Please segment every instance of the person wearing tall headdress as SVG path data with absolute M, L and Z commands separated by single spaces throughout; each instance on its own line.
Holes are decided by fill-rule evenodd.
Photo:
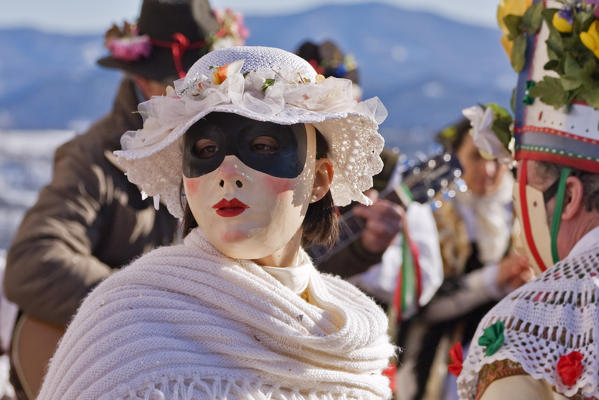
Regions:
M 151 200 L 143 197 L 138 186 L 129 182 L 111 152 L 119 148 L 119 139 L 124 131 L 142 128 L 142 116 L 136 112 L 138 103 L 164 92 L 166 86 L 182 76 L 197 58 L 209 51 L 211 47 L 238 43 L 248 34 L 239 23 L 233 31 L 231 21 L 240 22 L 240 17 L 233 13 L 213 13 L 208 0 L 177 1 L 143 0 L 137 23 L 112 28 L 106 33 L 105 46 L 111 53 L 97 61 L 99 65 L 123 72 L 124 76 L 116 93 L 112 110 L 89 129 L 58 148 L 54 158 L 53 179 L 40 192 L 38 200 L 27 212 L 7 254 L 4 286 L 7 297 L 18 305 L 22 314 L 29 318 L 20 318 L 14 331 L 22 340 L 13 340 L 13 371 L 21 381 L 35 379 L 20 396 L 35 397 L 35 390 L 29 386 L 37 386 L 45 369 L 45 363 L 54 350 L 56 342 L 86 295 L 103 280 L 135 258 L 155 247 L 171 243 L 176 239 L 177 220 L 162 207 L 157 209 Z M 32 366 L 36 377 L 26 378 Z M 27 332 L 33 332 L 33 345 L 28 339 Z
M 567 2 L 549 1 L 503 1 L 499 8 L 500 24 L 508 33 L 504 39 L 513 67 L 520 74 L 514 98 L 515 117 L 513 127 L 517 176 L 514 192 L 516 210 L 521 226 L 523 248 L 540 273 L 535 279 L 511 293 L 485 315 L 478 327 L 458 378 L 458 394 L 461 399 L 599 399 L 599 313 L 598 308 L 599 236 L 599 102 L 597 97 L 599 56 L 599 7 L 596 1 Z M 490 155 L 510 155 L 503 145 L 510 143 L 510 137 L 485 128 L 484 113 L 476 122 L 480 147 Z
M 400 330 L 400 346 L 406 350 L 400 355 L 399 388 L 400 398 L 455 399 L 455 378 L 447 368 L 451 361 L 449 350 L 455 342 L 466 350 L 480 319 L 502 297 L 532 277 L 532 272 L 525 257 L 512 253 L 513 212 L 511 190 L 514 180 L 505 167 L 496 160 L 483 157 L 475 145 L 470 121 L 465 117 L 438 132 L 437 139 L 447 151 L 458 159 L 462 169 L 461 177 L 445 191 L 438 193 L 432 201 L 433 213 L 438 231 L 444 274 L 443 283 L 427 305 Z

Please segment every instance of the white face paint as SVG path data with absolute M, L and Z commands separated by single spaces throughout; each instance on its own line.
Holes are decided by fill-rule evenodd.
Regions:
M 306 125 L 307 143 L 306 161 L 302 172 L 295 178 L 277 178 L 246 166 L 235 155 L 227 155 L 217 169 L 207 174 L 193 178 L 183 176 L 184 188 L 188 204 L 199 227 L 212 245 L 228 257 L 242 259 L 260 259 L 271 255 L 286 245 L 301 227 L 310 201 L 313 187 L 316 150 L 316 139 L 314 126 Z

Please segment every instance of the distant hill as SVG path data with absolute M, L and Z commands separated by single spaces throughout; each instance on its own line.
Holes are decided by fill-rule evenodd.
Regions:
M 264 17 L 248 17 L 246 23 L 252 33 L 248 45 L 267 45 L 293 50 L 305 39 L 317 40 L 332 39 L 345 51 L 353 53 L 358 62 L 364 97 L 379 96 L 389 110 L 389 117 L 382 127 L 388 142 L 409 153 L 430 148 L 432 133 L 460 116 L 460 110 L 477 102 L 497 101 L 506 105 L 516 79 L 499 44 L 499 31 L 460 23 L 423 12 L 410 11 L 380 3 L 363 3 L 351 5 L 329 5 L 293 15 Z M 119 79 L 119 74 L 96 66 L 94 61 L 105 52 L 102 45 L 102 35 L 66 35 L 41 32 L 29 29 L 0 29 L 0 129 L 67 129 L 82 130 L 92 121 L 108 111 Z

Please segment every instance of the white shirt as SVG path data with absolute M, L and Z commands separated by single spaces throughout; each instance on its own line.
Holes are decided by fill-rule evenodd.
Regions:
M 430 205 L 413 202 L 408 207 L 406 211 L 406 218 L 412 240 L 418 247 L 422 289 L 418 302 L 420 306 L 426 305 L 433 296 L 443 281 L 443 271 L 437 230 Z M 392 304 L 399 271 L 402 264 L 402 246 L 403 236 L 399 235 L 384 252 L 381 263 L 373 266 L 365 272 L 349 278 L 351 282 L 379 300 Z M 414 315 L 418 308 L 414 302 L 407 305 L 402 316 L 406 318 Z

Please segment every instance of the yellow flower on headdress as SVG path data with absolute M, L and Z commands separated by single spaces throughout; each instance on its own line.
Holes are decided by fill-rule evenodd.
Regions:
M 596 57 L 599 58 L 599 20 L 595 20 L 590 26 L 587 32 L 580 32 L 580 38 L 583 44 L 590 50 L 591 50 Z
M 509 58 L 511 55 L 513 42 L 508 39 L 509 31 L 504 22 L 504 18 L 508 15 L 515 15 L 522 16 L 525 12 L 532 4 L 532 0 L 501 0 L 497 10 L 497 17 L 498 25 L 504 34 L 501 39 L 501 43 Z
M 553 17 L 552 22 L 553 26 L 561 33 L 568 33 L 572 32 L 573 28 L 572 13 L 567 10 L 564 12 L 556 12 Z

